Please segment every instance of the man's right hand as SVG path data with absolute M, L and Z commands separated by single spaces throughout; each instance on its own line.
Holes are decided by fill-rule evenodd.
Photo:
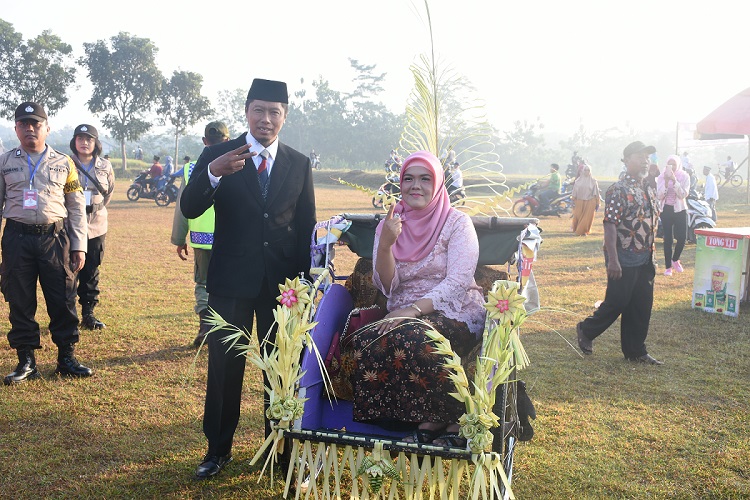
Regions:
M 609 279 L 615 280 L 619 280 L 622 276 L 622 269 L 617 258 L 610 258 L 608 262 L 607 269 L 607 275 Z
M 188 247 L 187 243 L 182 245 L 176 246 L 176 248 L 177 254 L 180 259 L 184 261 L 187 260 L 188 254 Z
M 228 152 L 211 161 L 209 164 L 210 173 L 216 177 L 221 177 L 225 175 L 230 175 L 244 168 L 246 159 L 257 155 L 257 153 L 247 151 L 253 146 L 250 144 L 246 144 L 238 148 Z

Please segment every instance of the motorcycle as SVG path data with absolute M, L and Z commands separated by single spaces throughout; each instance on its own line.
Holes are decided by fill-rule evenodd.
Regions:
M 176 201 L 179 191 L 175 183 L 176 179 L 180 174 L 175 174 L 168 176 L 162 176 L 156 180 L 156 187 L 152 187 L 152 179 L 147 179 L 148 171 L 142 171 L 135 179 L 127 191 L 127 198 L 131 201 L 136 201 L 141 198 L 154 200 L 158 206 L 166 206 L 175 201 Z
M 716 227 L 716 224 L 712 217 L 713 211 L 708 203 L 703 198 L 701 194 L 688 196 L 686 200 L 687 202 L 688 230 L 687 241 L 690 243 L 696 243 L 695 229 L 707 229 Z
M 562 184 L 561 191 L 546 207 L 542 205 L 537 193 L 540 188 L 538 182 L 532 185 L 521 199 L 515 201 L 512 207 L 512 213 L 517 217 L 542 216 L 555 216 L 559 217 L 563 214 L 572 212 L 573 203 L 571 198 L 572 186 L 570 182 L 567 181 Z
M 383 201 L 385 196 L 396 196 L 400 194 L 400 187 L 398 183 L 399 179 L 397 175 L 391 175 L 386 176 L 386 181 L 378 188 L 378 192 L 372 199 L 372 204 L 374 208 L 383 208 Z
M 582 157 L 578 156 L 577 151 L 572 155 L 571 162 L 567 167 L 565 173 L 567 179 L 576 178 L 578 177 L 578 173 L 582 168 L 585 164 L 585 161 Z
M 313 170 L 317 170 L 321 169 L 320 156 L 319 154 L 315 153 L 311 153 L 310 159 L 311 161 L 311 165 Z
M 176 201 L 179 194 L 179 190 L 175 183 L 177 178 L 182 176 L 180 173 L 169 175 L 165 181 L 163 176 L 158 182 L 157 192 L 155 196 L 155 202 L 158 206 L 165 207 Z
M 466 195 L 464 187 L 457 188 L 451 187 L 449 189 L 449 196 L 450 202 L 452 206 L 465 206 L 465 201 Z

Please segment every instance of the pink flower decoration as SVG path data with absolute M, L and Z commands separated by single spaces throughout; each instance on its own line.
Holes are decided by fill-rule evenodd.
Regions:
M 291 289 L 282 292 L 281 297 L 281 304 L 291 309 L 298 301 L 295 290 Z
M 509 310 L 509 301 L 507 300 L 499 300 L 496 305 L 496 308 L 502 313 L 503 313 Z

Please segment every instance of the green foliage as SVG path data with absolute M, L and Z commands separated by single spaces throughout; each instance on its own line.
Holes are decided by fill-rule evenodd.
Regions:
M 175 71 L 169 80 L 164 80 L 161 85 L 160 104 L 157 111 L 161 116 L 162 123 L 167 121 L 175 128 L 177 136 L 185 134 L 188 128 L 194 125 L 200 120 L 214 113 L 209 99 L 201 95 L 203 80 L 202 75 L 193 72 L 181 71 Z
M 155 62 L 155 55 L 158 50 L 149 39 L 135 37 L 125 32 L 121 32 L 116 36 L 112 37 L 109 44 L 103 40 L 92 43 L 84 43 L 85 56 L 78 62 L 87 69 L 89 78 L 94 86 L 93 95 L 87 103 L 90 111 L 95 114 L 103 114 L 102 123 L 119 140 L 136 140 L 151 128 L 151 123 L 144 118 L 144 114 L 151 110 L 159 97 L 163 78 Z
M 201 95 L 203 77 L 198 73 L 183 71 L 175 71 L 169 80 L 164 80 L 161 85 L 160 104 L 157 111 L 161 116 L 160 120 L 164 122 L 169 121 L 174 127 L 175 148 L 174 152 L 175 160 L 179 159 L 179 138 L 186 133 L 188 128 L 194 125 L 200 120 L 213 114 L 209 99 Z
M 503 136 L 498 142 L 498 148 L 502 157 L 504 166 L 509 172 L 534 173 L 533 167 L 540 165 L 547 166 L 551 163 L 559 163 L 559 159 L 547 150 L 542 132 L 545 125 L 538 119 L 533 124 L 526 121 L 515 121 L 513 130 L 503 131 Z
M 419 63 L 410 67 L 414 80 L 414 85 L 406 110 L 407 122 L 398 145 L 408 154 L 420 150 L 430 151 L 441 159 L 445 170 L 446 186 L 450 188 L 452 174 L 450 169 L 459 165 L 464 176 L 469 175 L 481 180 L 473 186 L 482 188 L 482 193 L 466 190 L 467 197 L 460 201 L 461 205 L 474 215 L 505 215 L 510 207 L 510 201 L 501 194 L 508 191 L 493 141 L 494 131 L 486 118 L 483 103 L 471 96 L 472 86 L 449 66 L 445 66 L 435 58 L 433 34 L 428 1 L 424 1 L 430 36 L 431 54 L 421 55 Z M 455 153 L 455 158 L 451 158 L 451 153 Z
M 244 110 L 247 94 L 247 90 L 238 88 L 233 90 L 219 90 L 216 109 L 216 120 L 220 120 L 226 124 L 232 137 L 234 137 L 247 130 L 248 127 Z
M 64 42 L 57 36 L 46 30 L 35 38 L 24 43 L 21 34 L 17 33 L 11 24 L 0 19 L 0 112 L 11 118 L 14 110 L 22 101 L 33 101 L 42 104 L 49 115 L 54 115 L 68 103 L 67 91 L 75 80 L 75 69 L 72 64 L 72 47 Z
M 304 90 L 298 91 L 290 104 L 290 110 L 282 134 L 283 140 L 300 151 L 308 152 L 314 149 L 322 156 L 321 162 L 325 165 L 334 163 L 351 168 L 360 162 L 381 163 L 397 142 L 404 119 L 388 111 L 384 104 L 371 100 L 382 90 L 380 83 L 386 74 L 372 75 L 375 65 L 367 66 L 352 60 L 352 66 L 358 73 L 354 80 L 360 83 L 353 93 L 348 94 L 331 87 L 330 82 L 321 77 L 312 83 L 315 93 L 314 98 L 309 98 Z

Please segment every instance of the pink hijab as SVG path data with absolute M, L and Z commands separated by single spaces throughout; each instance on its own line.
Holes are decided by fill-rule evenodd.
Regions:
M 403 184 L 403 178 L 409 167 L 418 165 L 428 169 L 433 174 L 433 198 L 425 208 L 418 210 L 411 208 L 402 200 L 397 203 L 394 211 L 394 215 L 398 214 L 402 220 L 402 231 L 393 247 L 393 255 L 398 261 L 414 262 L 425 258 L 434 248 L 451 208 L 449 196 L 444 183 L 444 173 L 438 158 L 433 154 L 427 151 L 417 151 L 406 158 L 400 171 L 400 183 Z M 377 230 L 378 238 L 382 227 L 382 221 Z
M 688 174 L 683 170 L 682 166 L 682 162 L 681 158 L 677 155 L 669 155 L 666 162 L 665 167 L 657 178 L 661 177 L 662 182 L 664 182 L 664 174 L 666 171 L 666 166 L 670 160 L 674 161 L 676 166 L 674 170 L 675 178 L 678 183 L 683 182 L 687 178 L 689 178 Z

